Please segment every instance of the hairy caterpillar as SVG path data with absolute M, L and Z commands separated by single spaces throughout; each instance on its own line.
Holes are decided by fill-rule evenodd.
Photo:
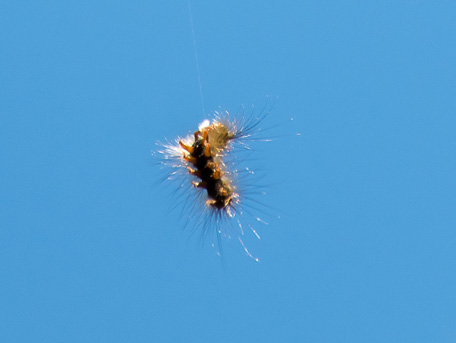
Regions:
M 257 199 L 258 194 L 265 195 L 264 190 L 252 180 L 256 175 L 239 156 L 251 153 L 249 143 L 257 141 L 268 141 L 258 136 L 262 131 L 260 125 L 269 113 L 263 109 L 257 117 L 253 112 L 246 117 L 241 113 L 233 117 L 226 111 L 221 113 L 216 112 L 211 120 L 207 119 L 203 121 L 193 133 L 166 143 L 157 143 L 160 149 L 157 149 L 162 167 L 168 170 L 165 180 L 175 181 L 178 188 L 176 193 L 180 195 L 180 201 L 175 205 L 182 206 L 187 215 L 186 224 L 196 230 L 200 229 L 202 235 L 216 237 L 218 244 L 218 249 L 222 249 L 221 242 L 222 237 L 231 238 L 236 237 L 247 255 L 258 261 L 248 250 L 243 240 L 245 226 L 259 239 L 260 238 L 253 227 L 251 221 L 267 223 L 250 211 L 259 210 L 258 206 L 262 202 Z

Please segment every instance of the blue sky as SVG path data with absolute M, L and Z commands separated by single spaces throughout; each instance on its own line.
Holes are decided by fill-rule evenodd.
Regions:
M 163 188 L 154 186 L 162 174 L 149 154 L 157 141 L 192 132 L 203 118 L 187 1 L 3 1 L 0 5 L 0 276 L 0 342 L 453 342 L 456 338 L 456 155 L 456 5 L 450 1 L 228 1 L 191 1 L 205 107 L 207 115 L 220 107 L 235 112 L 242 106 L 274 104 L 266 123 L 273 141 L 259 145 L 254 165 L 264 173 L 271 192 L 266 201 L 281 218 L 257 227 L 261 241 L 248 234 L 244 241 L 261 262 L 250 260 L 235 241 L 224 241 L 225 269 L 209 244 L 184 231 L 179 211 L 169 212 L 174 200 Z

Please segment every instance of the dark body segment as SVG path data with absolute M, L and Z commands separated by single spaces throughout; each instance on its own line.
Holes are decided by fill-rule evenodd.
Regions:
M 209 140 L 208 130 L 211 128 L 209 127 L 195 132 L 195 141 L 191 146 L 186 144 L 181 141 L 179 142 L 182 148 L 188 152 L 188 154 L 184 154 L 183 158 L 192 165 L 195 169 L 188 167 L 189 173 L 196 176 L 202 181 L 198 182 L 194 182 L 195 187 L 206 188 L 209 200 L 205 203 L 218 209 L 223 209 L 229 205 L 233 196 L 233 191 L 227 179 L 223 178 L 219 165 L 211 152 L 211 146 Z

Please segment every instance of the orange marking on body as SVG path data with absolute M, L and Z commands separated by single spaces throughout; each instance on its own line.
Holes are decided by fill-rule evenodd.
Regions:
M 193 169 L 189 167 L 187 167 L 188 172 L 192 175 L 199 177 L 201 177 L 201 171 Z
M 217 180 L 221 178 L 221 172 L 220 170 L 216 170 L 213 175 L 214 176 L 212 176 L 214 180 Z
M 182 142 L 182 140 L 179 140 L 179 143 L 182 148 L 191 154 L 195 151 L 194 150 L 193 146 L 188 145 Z
M 206 203 L 207 206 L 215 206 L 216 202 L 215 200 L 207 200 Z
M 183 158 L 186 161 L 194 165 L 198 164 L 197 163 L 197 159 L 195 157 L 189 156 L 184 155 Z
M 204 141 L 208 141 L 208 131 L 206 128 L 203 132 L 203 139 Z
M 210 145 L 208 142 L 206 145 L 205 143 L 204 150 L 204 156 L 208 158 L 211 157 L 210 146 Z

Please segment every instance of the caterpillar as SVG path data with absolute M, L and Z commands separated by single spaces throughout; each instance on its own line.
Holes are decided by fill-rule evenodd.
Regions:
M 167 170 L 166 181 L 176 181 L 177 191 L 183 200 L 179 203 L 187 214 L 186 225 L 193 226 L 194 231 L 200 229 L 203 236 L 211 235 L 216 237 L 219 256 L 222 248 L 222 237 L 230 238 L 237 237 L 245 253 L 256 261 L 260 260 L 251 254 L 244 243 L 244 228 L 248 227 L 256 237 L 260 238 L 253 226 L 252 221 L 268 224 L 250 210 L 257 210 L 261 201 L 255 199 L 259 194 L 264 195 L 264 189 L 253 181 L 255 174 L 250 167 L 244 165 L 238 156 L 251 152 L 250 144 L 257 141 L 270 141 L 261 137 L 262 130 L 260 125 L 270 112 L 263 110 L 257 115 L 252 111 L 246 118 L 242 112 L 233 117 L 228 111 L 220 112 L 215 112 L 212 118 L 204 120 L 194 132 L 184 137 L 177 137 L 174 141 L 163 143 L 157 143 L 159 147 L 156 151 L 160 157 L 159 162 L 163 168 Z M 215 247 L 215 241 L 211 245 Z

